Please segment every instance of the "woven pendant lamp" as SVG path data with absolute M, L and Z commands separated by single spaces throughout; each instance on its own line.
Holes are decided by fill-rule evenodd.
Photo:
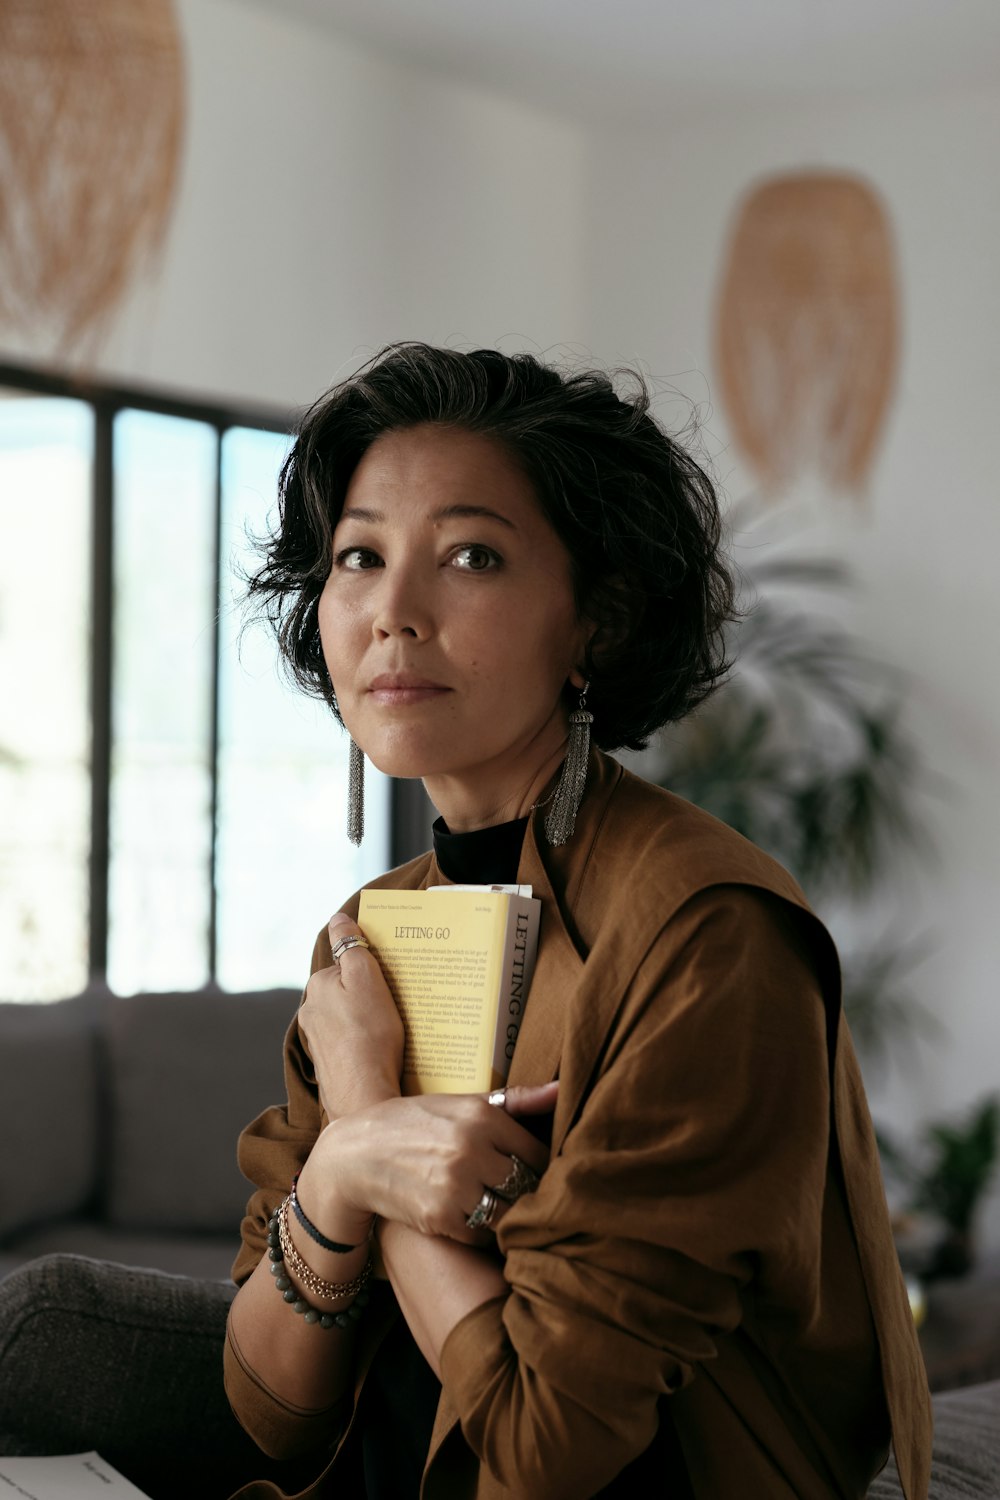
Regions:
M 830 173 L 805 173 L 767 179 L 751 190 L 739 208 L 731 237 L 717 305 L 716 348 L 721 393 L 734 436 L 767 488 L 785 489 L 796 476 L 812 469 L 837 489 L 861 491 L 869 472 L 894 385 L 898 356 L 898 302 L 892 241 L 885 209 L 871 186 L 855 177 Z
M 63 353 L 103 325 L 136 273 L 161 245 L 175 194 L 182 137 L 184 91 L 181 46 L 173 0 L 0 0 L 0 325 Z

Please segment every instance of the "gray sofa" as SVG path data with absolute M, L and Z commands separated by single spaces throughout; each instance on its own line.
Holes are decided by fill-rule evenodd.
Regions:
M 265 1106 L 285 1098 L 281 1066 L 282 1039 L 300 996 L 287 990 L 234 995 L 213 989 L 191 994 L 154 994 L 122 998 L 98 991 L 55 1005 L 0 1004 L 0 1277 L 39 1255 L 66 1252 L 208 1279 L 227 1279 L 239 1242 L 239 1225 L 250 1189 L 235 1165 L 238 1131 Z
M 299 1001 L 294 991 L 242 995 L 209 992 L 119 999 L 98 992 L 55 1006 L 0 1005 L 0 1433 L 0 1455 L 98 1450 L 155 1500 L 220 1500 L 249 1478 L 270 1479 L 292 1496 L 305 1486 L 317 1464 L 275 1465 L 261 1456 L 228 1411 L 222 1387 L 220 1354 L 232 1286 L 228 1279 L 248 1188 L 235 1165 L 235 1141 L 241 1127 L 267 1104 L 285 1097 L 280 1065 L 282 1037 Z M 932 1500 L 1000 1500 L 1000 1381 L 938 1395 Z M 891 1466 L 873 1485 L 870 1500 L 901 1500 Z

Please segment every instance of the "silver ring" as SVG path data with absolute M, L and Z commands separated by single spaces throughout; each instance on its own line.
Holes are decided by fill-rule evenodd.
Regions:
M 506 1102 L 506 1088 L 502 1088 L 489 1093 L 487 1102 L 492 1106 L 504 1109 Z
M 345 952 L 356 947 L 370 948 L 369 941 L 361 934 L 351 934 L 337 940 L 331 950 L 333 966 L 339 966 L 341 958 Z
M 493 1191 L 502 1199 L 508 1202 L 515 1202 L 520 1196 L 536 1191 L 541 1177 L 531 1167 L 515 1155 L 511 1153 L 512 1170 L 500 1185 L 494 1187 Z
M 499 1206 L 500 1200 L 494 1190 L 486 1187 L 477 1205 L 466 1221 L 467 1228 L 473 1229 L 484 1227 L 489 1228 Z

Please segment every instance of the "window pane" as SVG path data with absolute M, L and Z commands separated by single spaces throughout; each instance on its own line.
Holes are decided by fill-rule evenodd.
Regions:
M 279 679 L 275 641 L 263 626 L 249 624 L 240 638 L 241 569 L 252 570 L 258 561 L 246 533 L 263 533 L 274 518 L 277 473 L 289 440 L 259 431 L 232 429 L 223 439 L 222 586 L 220 711 L 220 774 L 217 867 L 219 983 L 232 990 L 304 983 L 315 933 L 353 890 L 387 868 L 388 850 L 388 782 L 369 766 L 366 787 L 366 833 L 360 851 L 346 837 L 348 739 L 324 706 L 311 701 Z
M 89 717 L 90 571 L 92 416 L 83 403 L 1 391 L 0 396 L 0 662 L 0 999 L 49 1000 L 77 993 L 86 985 L 88 962 L 88 865 L 90 841 Z
M 128 409 L 117 416 L 114 427 L 114 583 L 108 983 L 117 992 L 197 988 L 207 981 L 211 837 L 211 695 L 213 675 L 214 554 L 217 433 L 206 424 Z

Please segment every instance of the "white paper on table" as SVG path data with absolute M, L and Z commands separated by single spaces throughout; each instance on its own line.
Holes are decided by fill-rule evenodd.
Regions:
M 54 1456 L 0 1458 L 0 1500 L 17 1497 L 21 1500 L 89 1500 L 93 1497 L 103 1496 L 113 1500 L 148 1500 L 147 1496 L 92 1450 L 86 1453 Z

